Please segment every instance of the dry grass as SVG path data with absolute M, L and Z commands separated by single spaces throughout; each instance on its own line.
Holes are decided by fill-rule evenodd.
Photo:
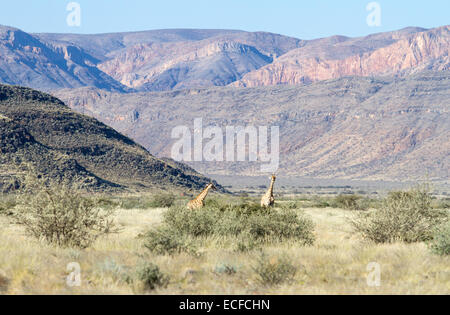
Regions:
M 351 231 L 347 218 L 355 212 L 329 208 L 324 209 L 308 208 L 303 210 L 315 221 L 316 243 L 309 247 L 302 247 L 290 242 L 264 247 L 268 259 L 280 257 L 287 254 L 297 271 L 293 280 L 277 286 L 266 286 L 261 284 L 254 269 L 258 251 L 238 252 L 224 245 L 223 241 L 209 238 L 202 242 L 201 253 L 199 257 L 183 253 L 175 255 L 154 255 L 143 247 L 144 240 L 137 236 L 160 223 L 164 209 L 132 210 L 119 209 L 116 213 L 116 221 L 121 227 L 121 232 L 98 239 L 92 248 L 81 250 L 55 248 L 27 237 L 21 227 L 10 224 L 9 218 L 0 216 L 0 273 L 9 280 L 6 294 L 127 294 L 140 293 L 124 279 L 127 274 L 133 273 L 138 265 L 145 261 L 157 264 L 163 272 L 171 278 L 167 288 L 159 288 L 152 292 L 158 294 L 450 294 L 450 258 L 434 255 L 425 243 L 377 245 L 365 242 Z M 77 262 L 81 265 L 82 287 L 69 287 L 64 280 L 68 274 L 66 267 L 69 262 Z M 381 287 L 369 287 L 366 282 L 366 267 L 369 262 L 378 262 L 381 266 Z M 220 272 L 220 267 L 225 265 L 237 271 L 232 273 Z

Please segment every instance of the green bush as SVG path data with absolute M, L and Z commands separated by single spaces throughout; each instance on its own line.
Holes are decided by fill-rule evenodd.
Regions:
M 434 253 L 444 256 L 450 255 L 450 221 L 448 221 L 443 224 L 437 227 L 433 235 L 433 240 L 431 243 L 431 247 Z
M 154 253 L 162 255 L 167 254 L 173 255 L 182 252 L 186 252 L 192 254 L 196 254 L 197 252 L 195 247 L 192 242 L 188 241 L 186 237 L 178 231 L 163 226 L 152 230 L 146 233 L 145 238 L 145 242 L 144 246 Z
M 360 210 L 360 205 L 358 202 L 361 198 L 360 196 L 354 195 L 346 195 L 342 194 L 335 197 L 332 203 L 334 207 L 343 209 L 354 210 Z
M 303 245 L 310 245 L 314 242 L 313 225 L 312 221 L 290 209 L 266 209 L 254 204 L 241 204 L 216 207 L 209 207 L 196 211 L 189 210 L 184 207 L 173 207 L 166 211 L 163 217 L 163 224 L 159 228 L 152 230 L 146 234 L 146 247 L 156 253 L 171 253 L 184 251 L 191 246 L 186 245 L 185 240 L 189 238 L 194 240 L 201 237 L 236 237 L 238 249 L 242 251 L 252 249 L 259 244 L 292 239 L 299 242 Z
M 55 184 L 34 176 L 32 174 L 28 174 L 25 179 L 23 188 L 20 193 L 17 200 L 17 206 L 14 208 L 13 213 L 16 223 L 25 226 L 26 232 L 30 235 L 36 238 L 61 247 L 71 247 L 84 248 L 88 247 L 101 235 L 115 231 L 115 226 L 111 218 L 112 211 L 103 210 L 96 206 L 95 200 L 89 199 L 81 196 L 77 190 L 70 187 L 67 183 Z
M 274 285 L 278 285 L 283 283 L 288 282 L 293 280 L 297 271 L 297 269 L 291 262 L 289 258 L 285 256 L 268 258 L 266 254 L 261 254 L 253 268 L 258 277 L 258 280 L 261 284 L 270 286 Z
M 159 287 L 166 287 L 169 282 L 169 277 L 162 273 L 157 265 L 147 262 L 140 266 L 137 270 L 136 274 L 137 278 L 143 286 L 143 291 L 150 291 L 155 289 Z
M 420 186 L 406 192 L 393 192 L 388 195 L 380 208 L 374 211 L 366 213 L 361 213 L 351 222 L 356 232 L 360 233 L 366 239 L 379 243 L 390 243 L 400 241 L 410 243 L 424 241 L 430 241 L 433 237 L 433 230 L 444 220 L 447 215 L 445 212 L 431 208 L 431 198 L 427 186 Z
M 152 207 L 163 207 L 161 208 L 170 207 L 174 204 L 176 198 L 174 194 L 169 193 L 165 194 L 160 194 L 153 197 Z
M 163 218 L 164 223 L 172 230 L 177 231 L 183 235 L 194 236 L 192 237 L 207 236 L 213 233 L 216 222 L 218 213 L 217 211 L 208 211 L 204 210 L 198 211 L 194 211 L 190 210 L 185 207 L 173 207 L 164 213 Z

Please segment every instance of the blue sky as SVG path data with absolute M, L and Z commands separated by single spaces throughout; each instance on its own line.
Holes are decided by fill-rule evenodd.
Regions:
M 307 39 L 336 35 L 358 36 L 398 29 L 409 26 L 418 26 L 428 28 L 450 24 L 450 0 L 378 0 L 381 10 L 381 25 L 369 27 L 366 21 L 367 17 L 371 12 L 366 10 L 366 6 L 373 0 L 227 0 L 223 1 L 211 0 L 60 0 L 3 0 L 0 9 L 0 24 L 17 27 L 29 32 L 88 33 L 118 32 L 170 28 L 203 28 L 236 29 L 251 31 L 267 31 Z M 69 13 L 66 9 L 67 4 L 73 1 L 79 2 L 81 10 L 81 27 L 68 26 L 66 20 Z

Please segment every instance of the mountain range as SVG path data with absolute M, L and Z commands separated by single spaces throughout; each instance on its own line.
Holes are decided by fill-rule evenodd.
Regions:
M 285 84 L 306 84 L 322 80 L 338 78 L 351 75 L 362 76 L 385 75 L 402 76 L 424 70 L 449 70 L 450 25 L 428 30 L 412 26 L 398 31 L 375 34 L 358 38 L 336 36 L 314 40 L 303 40 L 265 32 L 248 32 L 233 30 L 196 30 L 182 29 L 89 35 L 71 34 L 30 34 L 11 27 L 0 26 L 0 82 L 21 85 L 48 91 L 63 88 L 75 88 L 89 86 L 116 92 L 162 91 L 232 85 L 244 87 L 267 86 Z
M 280 126 L 280 173 L 285 175 L 327 178 L 351 178 L 378 180 L 403 180 L 425 178 L 448 181 L 450 163 L 449 130 L 450 80 L 450 26 L 427 29 L 416 27 L 355 38 L 336 36 L 312 40 L 303 40 L 271 33 L 233 30 L 208 30 L 180 29 L 88 35 L 76 34 L 30 34 L 11 27 L 0 26 L 0 82 L 31 87 L 49 92 L 80 113 L 94 117 L 134 140 L 163 161 L 170 155 L 172 145 L 171 132 L 175 126 L 193 126 L 194 119 L 202 116 L 204 125 L 227 126 Z M 202 162 L 188 164 L 203 173 L 253 175 L 260 166 L 254 163 L 217 163 Z M 185 166 L 172 164 L 182 170 Z

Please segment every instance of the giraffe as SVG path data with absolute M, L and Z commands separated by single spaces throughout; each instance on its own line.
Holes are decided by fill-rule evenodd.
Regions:
M 204 201 L 206 197 L 211 189 L 216 190 L 216 188 L 213 183 L 211 183 L 206 186 L 206 187 L 196 198 L 188 202 L 187 207 L 188 209 L 193 210 L 199 209 L 205 206 Z
M 274 205 L 274 202 L 273 189 L 276 178 L 275 174 L 273 174 L 271 178 L 271 181 L 270 186 L 268 190 L 265 195 L 261 198 L 261 207 L 270 207 Z

